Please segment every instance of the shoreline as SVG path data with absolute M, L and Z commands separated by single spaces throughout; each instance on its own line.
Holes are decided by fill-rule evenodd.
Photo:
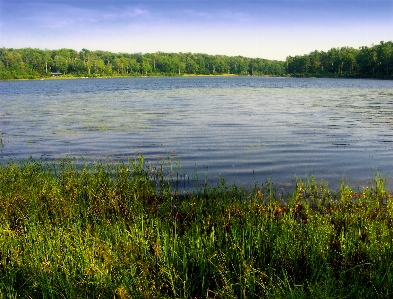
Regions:
M 266 78 L 287 78 L 310 79 L 344 79 L 367 80 L 375 80 L 388 81 L 393 79 L 387 78 L 361 77 L 340 76 L 336 77 L 322 76 L 303 76 L 287 75 L 283 76 L 269 75 L 248 75 L 226 74 L 216 74 L 218 75 L 211 74 L 207 75 L 203 74 L 185 74 L 181 75 L 152 75 L 144 76 L 140 75 L 136 76 L 84 76 L 81 77 L 73 76 L 64 75 L 66 76 L 46 77 L 30 79 L 29 78 L 15 79 L 0 79 L 0 82 L 19 81 L 34 81 L 65 80 L 88 79 L 114 79 L 137 78 L 177 78 L 208 77 L 243 77 Z

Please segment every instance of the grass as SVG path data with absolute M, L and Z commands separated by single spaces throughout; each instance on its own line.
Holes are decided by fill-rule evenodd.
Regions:
M 68 159 L 56 164 L 33 160 L 0 166 L 0 298 L 334 298 L 393 298 L 393 198 L 385 187 L 385 180 L 377 175 L 367 188 L 355 191 L 343 183 L 338 190 L 330 190 L 326 183 L 318 182 L 313 178 L 294 181 L 292 190 L 286 194 L 278 193 L 270 181 L 248 191 L 221 181 L 217 186 L 204 186 L 180 195 L 176 192 L 176 180 L 164 164 L 156 166 L 147 163 L 141 157 L 133 162 L 105 164 L 98 162 L 80 165 Z

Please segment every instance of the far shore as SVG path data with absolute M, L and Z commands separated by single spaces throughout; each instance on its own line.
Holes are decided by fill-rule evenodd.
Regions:
M 263 75 L 259 75 L 245 76 L 234 74 L 183 74 L 181 75 L 167 76 L 163 75 L 133 76 L 78 76 L 66 75 L 54 76 L 38 78 L 32 78 L 10 79 L 1 79 L 0 81 L 27 81 L 32 80 L 36 81 L 51 80 L 62 80 L 83 79 L 90 79 L 94 78 L 99 79 L 105 79 L 128 78 L 161 78 L 168 77 L 166 78 L 173 77 L 278 77 L 287 78 L 291 76 L 281 76 Z

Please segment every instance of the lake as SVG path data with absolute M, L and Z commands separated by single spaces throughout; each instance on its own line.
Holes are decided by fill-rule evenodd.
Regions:
M 314 175 L 318 181 L 324 180 L 334 188 L 343 178 L 353 187 L 363 187 L 378 173 L 388 179 L 388 187 L 393 188 L 392 168 L 393 154 L 393 81 L 349 79 L 284 78 L 250 77 L 165 77 L 161 78 L 137 78 L 16 81 L 0 81 L 0 157 L 2 164 L 11 160 L 26 160 L 30 157 L 52 159 L 67 157 L 83 158 L 87 160 L 115 161 L 133 159 L 141 154 L 149 161 L 155 163 L 170 158 L 180 178 L 206 179 L 214 185 L 221 176 L 229 182 L 244 186 L 252 186 L 254 182 L 263 183 L 268 179 L 281 186 L 291 185 L 296 177 L 307 178 Z

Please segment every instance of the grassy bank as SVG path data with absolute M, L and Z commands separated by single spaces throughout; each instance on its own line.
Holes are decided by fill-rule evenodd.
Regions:
M 173 190 L 169 170 L 165 165 L 151 166 L 141 158 L 135 161 L 105 165 L 98 162 L 78 166 L 70 160 L 55 164 L 36 161 L 0 166 L 0 298 L 263 298 L 388 298 L 393 296 L 393 198 L 385 188 L 385 180 L 377 176 L 366 189 L 354 190 L 344 184 L 337 190 L 329 190 L 326 184 L 316 182 L 313 178 L 294 182 L 292 191 L 287 194 L 279 194 L 271 183 L 267 182 L 250 191 L 222 182 L 217 186 L 205 186 L 181 196 Z

